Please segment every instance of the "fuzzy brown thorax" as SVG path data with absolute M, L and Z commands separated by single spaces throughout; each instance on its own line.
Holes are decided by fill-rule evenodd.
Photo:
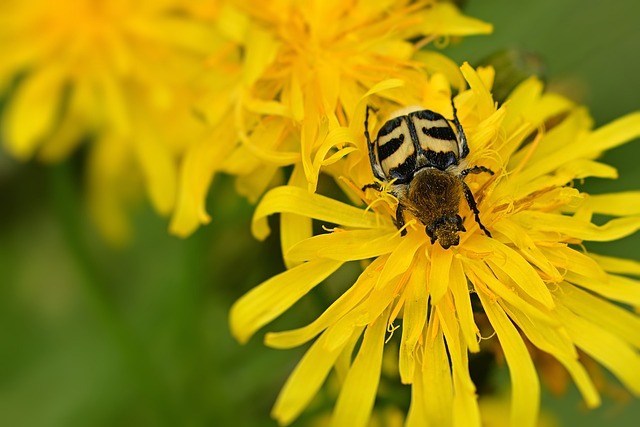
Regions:
M 462 184 L 459 178 L 451 173 L 433 168 L 426 168 L 417 172 L 413 178 L 407 191 L 401 201 L 412 214 L 425 225 L 425 230 L 433 242 L 437 239 L 443 248 L 457 245 L 459 241 L 458 231 L 464 231 L 461 218 L 458 214 L 460 201 L 463 195 Z

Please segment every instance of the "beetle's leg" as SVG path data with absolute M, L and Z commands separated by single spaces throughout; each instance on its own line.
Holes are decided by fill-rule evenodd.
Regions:
M 402 229 L 404 227 L 405 223 L 403 212 L 404 208 L 402 204 L 398 203 L 396 211 L 396 225 L 398 229 L 401 229 L 401 236 L 405 236 L 407 233 L 406 229 Z
M 462 182 L 463 189 L 466 200 L 472 212 L 474 213 L 476 222 L 477 222 L 480 228 L 488 237 L 492 237 L 491 233 L 485 228 L 481 221 L 479 216 L 479 212 L 472 192 L 466 183 Z
M 374 143 L 371 140 L 368 127 L 369 113 L 370 110 L 377 111 L 369 105 L 367 105 L 364 126 L 365 127 L 364 134 L 367 141 L 368 151 L 371 166 L 374 176 L 379 180 L 384 182 L 385 178 L 380 167 L 377 163 L 375 153 L 374 151 L 375 147 Z
M 464 158 L 468 155 L 469 151 L 467 140 L 463 129 L 458 119 L 457 114 L 457 110 L 455 106 L 453 93 L 451 96 L 451 103 L 453 111 L 454 122 L 458 136 L 459 141 L 460 145 L 460 158 Z
M 370 183 L 363 186 L 361 190 L 364 192 L 366 189 L 371 188 L 372 188 L 378 191 L 381 191 L 382 187 L 380 183 L 378 182 L 373 182 L 375 183 Z
M 464 180 L 467 175 L 470 174 L 478 174 L 483 172 L 488 173 L 491 175 L 495 174 L 492 170 L 487 168 L 483 166 L 474 166 L 474 167 L 463 170 L 460 174 L 460 178 Z

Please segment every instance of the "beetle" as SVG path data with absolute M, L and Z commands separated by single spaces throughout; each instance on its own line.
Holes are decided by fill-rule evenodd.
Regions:
M 408 211 L 425 225 L 426 234 L 430 237 L 432 245 L 437 240 L 444 249 L 458 245 L 459 241 L 458 231 L 466 232 L 459 214 L 460 199 L 464 196 L 480 228 L 490 238 L 491 234 L 481 222 L 480 215 L 473 193 L 464 181 L 467 175 L 485 172 L 494 175 L 493 171 L 483 166 L 468 167 L 464 160 L 469 153 L 466 136 L 457 116 L 457 110 L 452 96 L 453 120 L 458 136 L 453 130 L 449 122 L 440 114 L 430 110 L 419 110 L 395 117 L 387 121 L 379 130 L 375 141 L 371 140 L 368 126 L 370 110 L 377 111 L 368 105 L 366 109 L 364 134 L 367 141 L 369 158 L 374 176 L 378 181 L 389 184 L 390 193 L 398 199 L 396 214 L 396 225 L 401 231 L 402 236 L 406 235 L 404 212 Z M 363 192 L 368 188 L 381 189 L 380 183 L 376 182 L 363 186 Z

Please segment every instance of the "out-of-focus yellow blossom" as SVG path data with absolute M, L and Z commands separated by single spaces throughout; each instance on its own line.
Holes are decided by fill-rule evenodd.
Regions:
M 486 344 L 498 339 L 511 375 L 511 426 L 535 426 L 539 404 L 539 380 L 525 341 L 554 357 L 566 368 L 590 408 L 600 404 L 599 394 L 578 357 L 578 348 L 611 371 L 633 394 L 640 395 L 640 316 L 618 304 L 640 307 L 640 282 L 624 275 L 640 275 L 640 264 L 634 261 L 591 255 L 579 245 L 584 241 L 608 241 L 628 236 L 640 228 L 638 192 L 590 196 L 569 185 L 574 180 L 587 177 L 616 178 L 617 170 L 596 160 L 601 153 L 640 136 L 640 113 L 633 113 L 595 130 L 586 110 L 555 94 L 543 94 L 542 83 L 533 77 L 517 87 L 503 105 L 497 106 L 491 96 L 493 69 L 474 69 L 466 64 L 460 68 L 470 88 L 454 98 L 469 141 L 469 164 L 487 166 L 498 172 L 493 176 L 469 176 L 468 183 L 476 197 L 483 222 L 494 238 L 482 234 L 466 205 L 459 212 L 466 220 L 459 246 L 445 250 L 437 243 L 432 245 L 423 228 L 409 217 L 406 236 L 402 238 L 392 222 L 396 200 L 388 194 L 358 189 L 373 180 L 363 134 L 364 105 L 359 104 L 353 115 L 358 136 L 357 150 L 335 165 L 334 174 L 349 184 L 351 195 L 368 208 L 355 207 L 294 186 L 277 187 L 268 192 L 257 207 L 252 225 L 254 235 L 263 240 L 269 233 L 266 216 L 276 213 L 295 214 L 338 225 L 330 232 L 302 240 L 286 251 L 289 259 L 300 264 L 264 282 L 241 298 L 232 308 L 230 318 L 233 335 L 243 343 L 347 262 L 372 259 L 356 282 L 314 322 L 296 330 L 266 334 L 266 345 L 278 348 L 296 347 L 317 337 L 287 381 L 273 409 L 273 417 L 287 425 L 301 413 L 333 369 L 346 373 L 333 415 L 333 425 L 365 426 L 374 404 L 387 336 L 401 326 L 399 369 L 401 382 L 412 385 L 412 399 L 407 425 L 479 426 L 480 416 L 475 388 L 468 371 L 468 353 L 480 351 L 480 336 L 470 300 L 477 298 L 495 334 Z M 451 118 L 448 88 L 443 88 L 422 104 Z M 594 213 L 616 217 L 599 226 L 591 221 Z M 389 108 L 381 96 L 366 101 Z M 395 88 L 395 97 L 402 98 L 402 88 Z M 354 359 L 354 349 L 363 335 Z M 405 98 L 416 96 L 409 90 Z
M 217 25 L 227 37 L 242 46 L 244 54 L 240 80 L 233 94 L 233 121 L 225 120 L 221 130 L 225 143 L 212 147 L 213 141 L 193 147 L 182 171 L 181 195 L 170 229 L 178 235 L 187 235 L 210 219 L 205 208 L 206 195 L 213 175 L 220 171 L 240 176 L 239 190 L 254 200 L 263 193 L 281 166 L 298 165 L 290 183 L 315 190 L 320 167 L 334 163 L 354 149 L 355 141 L 349 139 L 344 129 L 361 98 L 373 86 L 389 78 L 410 80 L 415 74 L 438 70 L 455 74 L 455 65 L 437 52 L 421 52 L 420 47 L 442 37 L 489 33 L 492 25 L 464 16 L 450 3 L 433 1 L 293 0 L 258 1 L 236 0 L 225 4 L 217 17 Z M 282 238 L 285 246 L 300 239 L 293 232 L 304 221 L 285 215 Z M 240 145 L 227 144 L 231 123 L 236 126 Z M 226 96 L 214 110 L 230 106 Z
M 500 395 L 498 396 L 485 398 L 481 398 L 479 402 L 479 408 L 483 427 L 503 427 L 509 425 L 510 419 L 510 412 L 508 396 L 504 395 Z M 543 411 L 540 414 L 536 427 L 557 427 L 560 425 L 557 419 L 547 412 Z
M 4 0 L 0 6 L 0 85 L 6 89 L 15 84 L 3 115 L 2 132 L 8 150 L 18 158 L 27 159 L 35 155 L 46 161 L 55 161 L 65 157 L 85 139 L 94 140 L 89 149 L 89 193 L 92 209 L 107 237 L 117 241 L 127 238 L 128 230 L 123 208 L 126 200 L 135 192 L 136 183 L 141 181 L 154 207 L 162 214 L 171 213 L 175 202 L 178 160 L 191 141 L 203 138 L 204 127 L 193 114 L 192 105 L 200 96 L 197 84 L 204 84 L 202 77 L 205 59 L 214 53 L 223 52 L 229 42 L 218 36 L 204 15 L 197 19 L 186 8 L 189 2 L 177 0 L 148 0 L 138 1 L 116 0 L 30 0 L 24 1 Z M 216 84 L 223 84 L 218 75 Z

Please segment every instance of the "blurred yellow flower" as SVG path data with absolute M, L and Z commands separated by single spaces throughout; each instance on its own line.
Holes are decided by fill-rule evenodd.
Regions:
M 503 427 L 509 425 L 510 419 L 509 403 L 508 396 L 501 395 L 479 399 L 479 406 L 481 417 L 483 427 Z M 557 419 L 553 417 L 550 413 L 543 411 L 540 414 L 536 427 L 558 427 L 561 425 Z
M 287 250 L 287 258 L 298 265 L 264 282 L 241 298 L 232 308 L 230 318 L 232 333 L 244 343 L 260 328 L 277 317 L 346 262 L 372 259 L 356 282 L 315 321 L 300 329 L 266 334 L 266 345 L 278 348 L 292 348 L 318 337 L 290 376 L 273 408 L 273 415 L 282 425 L 292 422 L 310 402 L 333 367 L 346 373 L 333 415 L 333 425 L 365 426 L 375 402 L 386 335 L 394 333 L 400 316 L 402 328 L 399 355 L 399 371 L 402 382 L 413 386 L 407 425 L 478 426 L 480 421 L 476 391 L 468 371 L 468 352 L 480 352 L 480 336 L 470 301 L 477 298 L 497 337 L 509 368 L 512 383 L 511 426 L 535 426 L 539 404 L 539 380 L 525 341 L 556 358 L 568 371 L 590 408 L 600 404 L 599 394 L 578 357 L 578 348 L 610 370 L 633 394 L 640 395 L 640 317 L 618 304 L 640 307 L 640 282 L 622 275 L 640 275 L 640 263 L 594 255 L 579 247 L 583 241 L 609 241 L 627 236 L 640 228 L 639 192 L 589 196 L 566 184 L 587 177 L 616 178 L 616 169 L 595 160 L 601 153 L 640 136 L 640 113 L 633 113 L 595 130 L 586 110 L 555 94 L 544 94 L 541 82 L 533 77 L 517 87 L 504 104 L 497 107 L 492 98 L 493 69 L 475 69 L 466 64 L 460 68 L 470 88 L 454 99 L 470 145 L 469 163 L 487 166 L 498 172 L 493 176 L 469 175 L 468 182 L 476 198 L 485 225 L 494 237 L 483 235 L 466 206 L 459 212 L 466 220 L 460 244 L 447 250 L 432 241 L 410 216 L 406 236 L 401 237 L 393 222 L 396 200 L 387 194 L 358 190 L 372 179 L 363 132 L 364 105 L 360 103 L 354 113 L 358 147 L 331 172 L 347 183 L 351 198 L 369 206 L 361 209 L 292 185 L 270 189 L 257 207 L 252 226 L 254 236 L 263 240 L 269 233 L 266 216 L 276 213 L 294 214 L 338 225 L 331 232 L 304 239 Z M 452 118 L 448 89 L 425 106 Z M 591 222 L 593 213 L 617 217 L 600 226 Z M 380 96 L 367 102 L 389 109 L 389 103 Z M 403 88 L 394 88 L 399 99 Z
M 442 37 L 489 33 L 492 25 L 462 15 L 451 3 L 434 1 L 290 0 L 260 1 L 238 0 L 225 3 L 216 19 L 220 31 L 243 48 L 242 68 L 237 87 L 209 108 L 217 114 L 227 108 L 233 109 L 233 117 L 217 123 L 222 141 L 210 140 L 192 147 L 183 166 L 179 200 L 171 227 L 173 233 L 184 236 L 210 220 L 205 208 L 205 200 L 212 177 L 218 171 L 240 176 L 237 189 L 254 201 L 262 194 L 282 166 L 293 165 L 298 169 L 290 183 L 315 189 L 320 168 L 335 162 L 353 150 L 354 143 L 340 127 L 350 120 L 356 104 L 373 85 L 390 78 L 409 80 L 418 73 L 456 68 L 450 61 L 436 52 L 420 52 L 421 47 Z M 236 145 L 228 135 L 230 126 L 235 126 L 240 143 Z M 286 241 L 296 241 L 295 236 L 289 236 L 285 225 L 282 238 Z M 295 219 L 284 223 L 299 225 Z M 203 108 L 204 115 L 208 116 L 208 108 Z
M 194 83 L 200 79 L 206 57 L 222 50 L 228 42 L 218 36 L 204 14 L 197 20 L 186 7 L 190 2 L 175 0 L 145 0 L 141 1 L 113 0 L 33 0 L 23 1 L 5 0 L 0 7 L 0 86 L 12 88 L 2 121 L 2 132 L 8 150 L 18 158 L 27 159 L 36 154 L 43 160 L 54 161 L 64 158 L 86 138 L 94 140 L 89 153 L 89 197 L 100 226 L 112 240 L 122 240 L 128 234 L 123 202 L 132 195 L 137 181 L 142 181 L 157 212 L 168 214 L 173 209 L 176 191 L 177 163 L 190 141 L 201 137 L 202 126 L 193 114 L 191 106 L 198 95 Z

